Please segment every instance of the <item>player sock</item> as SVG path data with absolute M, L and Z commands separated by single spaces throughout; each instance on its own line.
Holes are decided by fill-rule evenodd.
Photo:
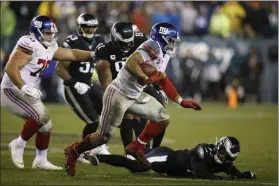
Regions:
M 23 139 L 22 138 L 20 135 L 17 139 L 16 144 L 21 147 L 25 147 L 27 143 L 28 142 Z
M 165 130 L 166 132 L 165 128 L 163 131 L 153 138 L 152 149 L 154 149 L 160 146 L 162 141 L 165 134 Z
M 49 143 L 50 139 L 50 132 L 40 132 L 38 131 L 36 135 L 36 148 L 40 150 L 44 150 L 48 148 Z
M 95 123 L 87 124 L 86 125 L 83 130 L 82 136 L 83 140 L 88 134 L 95 133 L 98 127 L 99 122 L 93 122 Z
M 41 126 L 38 122 L 31 117 L 25 122 L 25 123 L 21 133 L 21 138 L 26 141 L 27 141 L 38 131 Z
M 166 126 L 165 125 L 161 125 L 153 122 L 151 120 L 146 126 L 143 131 L 139 136 L 138 139 L 138 141 L 141 141 L 145 143 L 149 142 L 152 138 L 156 136 L 164 130 Z
M 76 153 L 79 154 L 83 153 L 84 152 L 92 149 L 98 146 L 93 144 L 92 143 L 90 137 L 93 134 L 90 134 L 88 135 L 81 141 L 74 144 L 74 148 Z
M 36 149 L 36 159 L 39 161 L 47 161 L 47 153 L 48 149 L 41 150 L 37 148 Z
M 122 141 L 124 148 L 133 141 L 133 132 L 132 128 L 134 124 L 133 121 L 134 120 L 128 119 L 123 119 L 120 127 L 120 132 Z

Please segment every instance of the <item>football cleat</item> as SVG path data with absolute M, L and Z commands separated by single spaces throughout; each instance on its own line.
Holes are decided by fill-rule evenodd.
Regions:
M 76 168 L 76 163 L 78 156 L 79 155 L 75 152 L 74 148 L 74 144 L 69 146 L 64 149 L 65 159 L 65 169 L 68 175 L 71 176 L 75 176 Z
M 85 159 L 90 162 L 91 165 L 96 166 L 99 164 L 99 161 L 96 155 L 88 152 L 87 152 L 85 153 L 84 154 L 84 159 Z
M 150 162 L 145 158 L 144 153 L 144 145 L 140 144 L 139 144 L 137 140 L 134 140 L 134 141 L 127 146 L 126 145 L 125 151 L 127 155 L 131 155 L 132 156 L 137 160 L 143 164 L 147 166 L 150 166 Z
M 89 153 L 89 151 L 85 152 L 81 154 L 80 155 L 77 160 L 77 162 L 81 163 L 90 164 L 90 161 L 87 160 L 85 156 L 85 153 Z
M 40 161 L 35 158 L 32 165 L 32 169 L 36 169 L 49 170 L 62 170 L 63 168 L 59 166 L 54 165 L 50 162 L 46 160 L 44 161 Z
M 9 143 L 9 147 L 11 154 L 11 158 L 14 165 L 20 169 L 23 169 L 24 167 L 23 157 L 24 151 L 24 147 L 21 147 L 17 145 L 16 140 L 18 139 L 15 139 Z

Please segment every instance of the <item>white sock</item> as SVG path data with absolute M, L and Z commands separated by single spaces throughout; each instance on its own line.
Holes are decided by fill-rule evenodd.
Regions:
M 36 159 L 39 161 L 47 161 L 47 150 L 49 149 L 42 150 L 36 149 Z
M 23 139 L 21 138 L 23 137 L 19 136 L 16 141 L 16 142 L 19 147 L 23 147 L 23 149 L 26 145 L 27 143 L 28 142 Z

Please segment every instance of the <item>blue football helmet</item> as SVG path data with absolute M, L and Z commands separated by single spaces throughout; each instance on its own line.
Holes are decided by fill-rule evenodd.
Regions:
M 30 29 L 30 34 L 34 36 L 37 40 L 47 47 L 48 47 L 56 43 L 56 34 L 58 31 L 56 25 L 49 16 L 35 16 L 31 22 Z
M 177 48 L 178 43 L 180 39 L 179 38 L 179 33 L 175 26 L 169 23 L 165 22 L 161 22 L 156 24 L 152 27 L 150 36 L 152 40 L 158 42 L 163 52 L 171 56 L 175 55 Z

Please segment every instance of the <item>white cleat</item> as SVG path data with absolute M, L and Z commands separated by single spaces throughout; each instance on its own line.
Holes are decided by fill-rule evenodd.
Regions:
M 47 160 L 43 161 L 39 161 L 35 159 L 34 160 L 32 165 L 32 169 L 36 169 L 51 170 L 61 170 L 64 168 L 54 165 L 48 161 Z
M 77 160 L 77 162 L 81 163 L 90 164 L 91 164 L 89 160 L 88 162 L 88 160 L 84 158 L 85 153 L 86 153 L 90 152 L 89 151 L 85 152 L 81 154 L 80 155 Z
M 108 146 L 105 144 L 104 144 L 100 146 L 95 148 L 90 151 L 90 154 L 94 154 L 105 155 L 110 155 L 111 154 L 108 150 Z
M 14 165 L 20 169 L 23 169 L 24 168 L 23 155 L 24 151 L 24 147 L 19 147 L 16 142 L 17 139 L 14 140 L 9 143 L 9 147 L 11 154 L 11 158 Z

